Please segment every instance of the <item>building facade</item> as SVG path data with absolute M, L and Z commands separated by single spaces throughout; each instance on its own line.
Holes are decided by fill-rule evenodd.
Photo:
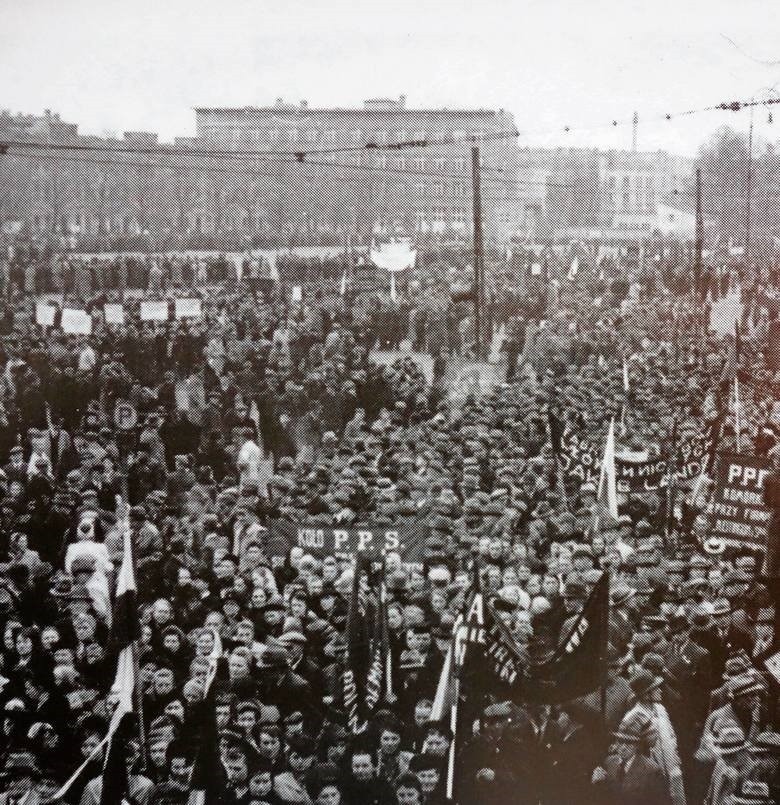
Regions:
M 477 138 L 483 166 L 483 225 L 488 238 L 506 239 L 515 225 L 517 152 L 515 137 L 490 138 L 500 132 L 514 132 L 514 120 L 509 112 L 483 109 L 414 109 L 401 99 L 372 99 L 355 108 L 312 107 L 305 101 L 294 105 L 279 99 L 267 108 L 196 108 L 198 139 L 217 148 L 269 152 L 268 158 L 258 160 L 256 167 L 268 174 L 259 183 L 254 213 L 255 224 L 297 231 L 340 231 L 363 239 L 396 231 L 467 235 L 471 229 L 472 191 L 470 138 Z M 280 164 L 274 153 L 315 152 L 303 160 Z M 391 148 L 394 143 L 432 141 L 443 144 L 426 147 Z
M 568 233 L 579 237 L 590 231 L 615 239 L 638 240 L 648 236 L 657 227 L 657 206 L 662 198 L 689 188 L 695 161 L 663 152 L 603 151 L 596 149 L 537 149 L 521 148 L 518 157 L 518 176 L 521 188 L 518 199 L 518 218 L 520 222 L 520 233 L 528 237 L 561 238 Z

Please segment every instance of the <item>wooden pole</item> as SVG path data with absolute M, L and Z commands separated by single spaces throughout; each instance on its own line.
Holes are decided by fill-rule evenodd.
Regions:
M 475 347 L 477 360 L 479 360 L 484 356 L 483 331 L 482 320 L 483 316 L 484 282 L 484 257 L 482 223 L 480 176 L 480 152 L 478 146 L 472 146 L 471 152 L 472 168 L 473 224 L 474 272 L 475 277 L 474 284 Z

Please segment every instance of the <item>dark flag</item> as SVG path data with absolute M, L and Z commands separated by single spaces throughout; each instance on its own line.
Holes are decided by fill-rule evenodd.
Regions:
M 365 693 L 364 686 L 367 679 L 370 665 L 370 659 L 365 619 L 360 600 L 361 581 L 368 560 L 362 555 L 357 555 L 348 612 L 346 629 L 347 647 L 346 665 L 343 676 L 343 696 L 349 729 L 354 733 L 360 732 L 367 726 L 361 711 L 360 703 Z
M 135 645 L 140 633 L 136 601 L 137 590 L 133 562 L 131 533 L 128 521 L 124 522 L 124 551 L 118 578 L 111 637 L 112 642 L 118 652 L 117 669 L 114 688 L 118 695 L 118 704 L 110 722 L 108 748 L 102 778 L 100 805 L 116 805 L 129 797 L 129 774 L 126 762 L 128 737 L 132 734 L 132 723 L 136 688 L 135 657 Z
M 383 564 L 379 592 L 379 603 L 374 621 L 374 630 L 371 640 L 371 659 L 366 682 L 365 700 L 368 713 L 373 713 L 382 697 L 383 687 L 388 698 L 392 693 L 391 661 L 387 615 L 387 595 L 385 579 L 385 569 Z
M 555 650 L 540 660 L 533 659 L 518 646 L 511 633 L 490 604 L 485 607 L 485 643 L 484 654 L 489 667 L 483 684 L 496 696 L 510 698 L 518 703 L 531 701 L 550 704 L 565 702 L 594 691 L 605 683 L 607 670 L 608 623 L 609 605 L 609 581 L 606 572 L 598 582 L 572 628 Z
M 540 662 L 530 662 L 521 683 L 523 700 L 552 704 L 565 702 L 591 692 L 605 684 L 607 672 L 608 625 L 609 611 L 609 576 L 605 572 L 596 585 L 571 629 L 551 655 Z
M 206 691 L 202 703 L 202 724 L 200 745 L 198 749 L 191 777 L 188 805 L 218 805 L 227 801 L 227 782 L 224 767 L 221 761 L 218 730 L 216 718 L 216 706 L 215 693 L 216 687 L 213 683 L 222 654 L 222 645 L 218 632 L 214 629 L 214 647 L 209 659 L 210 663 L 209 674 L 206 681 Z

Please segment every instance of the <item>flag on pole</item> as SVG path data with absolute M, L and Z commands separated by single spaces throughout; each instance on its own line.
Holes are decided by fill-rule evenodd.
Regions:
M 123 520 L 123 557 L 118 577 L 111 640 L 118 651 L 117 672 L 112 690 L 119 699 L 109 727 L 110 735 L 102 779 L 100 805 L 115 805 L 124 801 L 129 795 L 129 774 L 126 762 L 128 740 L 131 730 L 137 681 L 135 656 L 136 644 L 140 634 L 140 626 L 136 603 L 137 589 L 133 561 L 131 532 L 127 516 Z
M 518 687 L 521 701 L 533 701 L 551 704 L 566 702 L 591 692 L 605 684 L 608 670 L 607 659 L 609 624 L 609 574 L 605 572 L 596 584 L 584 606 L 568 633 L 551 654 L 540 662 L 532 663 L 527 666 L 526 675 Z
M 368 560 L 361 554 L 357 555 L 348 610 L 346 631 L 347 643 L 346 664 L 343 675 L 343 702 L 347 717 L 347 724 L 353 735 L 365 730 L 366 722 L 361 712 L 360 702 L 365 693 L 363 681 L 367 679 L 370 664 L 364 614 L 360 602 L 361 578 Z
M 203 713 L 200 745 L 197 752 L 190 780 L 190 793 L 187 805 L 217 805 L 225 801 L 227 794 L 226 777 L 220 754 L 218 730 L 216 719 L 216 701 L 215 696 L 216 686 L 212 684 L 217 674 L 218 668 L 223 652 L 221 640 L 217 629 L 213 631 L 214 645 L 209 658 L 209 671 L 206 679 L 204 698 L 201 704 Z
M 599 510 L 606 510 L 614 520 L 618 520 L 617 489 L 615 455 L 615 438 L 614 419 L 611 419 L 607 436 L 600 474 L 598 490 L 598 496 Z
M 343 271 L 341 280 L 340 285 L 340 294 L 342 297 L 346 295 L 347 283 L 347 271 L 346 266 Z
M 387 695 L 392 696 L 391 662 L 387 616 L 387 595 L 384 569 L 383 565 L 379 591 L 379 603 L 376 612 L 374 631 L 371 641 L 371 661 L 367 675 L 365 699 L 367 712 L 372 713 L 376 708 L 381 698 L 384 686 Z

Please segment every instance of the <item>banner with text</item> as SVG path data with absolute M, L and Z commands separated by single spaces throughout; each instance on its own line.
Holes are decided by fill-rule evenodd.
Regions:
M 298 524 L 284 519 L 269 523 L 267 550 L 271 557 L 285 557 L 294 545 L 319 558 L 330 555 L 343 556 L 354 556 L 359 553 L 374 561 L 381 561 L 383 554 L 389 552 L 398 552 L 405 564 L 422 564 L 426 539 L 428 535 L 428 527 L 418 521 L 402 522 L 391 526 L 375 525 L 343 527 Z
M 710 518 L 710 534 L 724 540 L 728 545 L 758 549 L 766 549 L 768 542 L 768 530 L 771 512 L 764 502 L 764 482 L 771 468 L 767 460 L 750 456 L 724 455 L 719 458 L 714 496 L 708 510 Z
M 669 463 L 667 457 L 639 458 L 619 453 L 615 456 L 618 493 L 639 493 L 655 491 L 668 485 Z M 583 440 L 572 434 L 564 434 L 560 461 L 565 483 L 571 486 L 574 493 L 584 482 L 598 484 L 599 479 L 603 448 Z M 686 481 L 698 477 L 703 467 L 703 459 L 695 450 L 679 450 L 676 472 L 677 481 Z

